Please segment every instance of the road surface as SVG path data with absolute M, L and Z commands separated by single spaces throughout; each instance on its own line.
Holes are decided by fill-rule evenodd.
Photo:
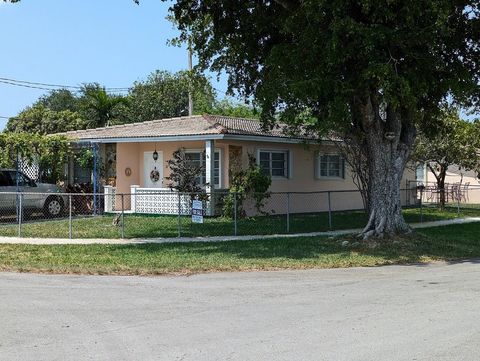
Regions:
M 324 270 L 206 274 L 187 277 L 126 277 L 47 275 L 0 273 L 0 360 L 117 360 L 196 360 L 242 360 L 476 360 L 480 359 L 480 265 L 475 260 L 461 263 Z

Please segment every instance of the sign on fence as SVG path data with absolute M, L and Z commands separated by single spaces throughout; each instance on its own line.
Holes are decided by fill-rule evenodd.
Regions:
M 199 200 L 193 200 L 192 203 L 192 222 L 195 223 L 203 223 L 203 202 Z

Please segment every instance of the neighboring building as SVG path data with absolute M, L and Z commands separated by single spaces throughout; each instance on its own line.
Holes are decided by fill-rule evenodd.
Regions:
M 446 173 L 445 184 L 446 190 L 449 196 L 449 201 L 454 201 L 455 196 L 450 196 L 455 193 L 458 188 L 460 191 L 461 197 L 461 201 L 467 203 L 480 203 L 480 178 L 478 177 L 478 173 L 472 170 L 466 170 L 456 165 L 450 165 Z M 416 173 L 416 178 L 417 184 L 422 184 L 428 187 L 424 198 L 435 201 L 435 194 L 432 194 L 428 189 L 437 188 L 437 181 L 433 173 L 426 164 L 422 163 L 417 166 Z
M 137 212 L 155 209 L 159 212 L 158 199 L 150 202 L 148 197 L 140 198 L 139 194 L 160 191 L 170 191 L 168 178 L 170 171 L 167 162 L 179 148 L 184 148 L 192 161 L 205 165 L 206 171 L 200 178 L 200 184 L 214 184 L 214 190 L 228 189 L 230 184 L 230 170 L 236 167 L 247 167 L 249 155 L 253 155 L 257 161 L 272 178 L 271 192 L 291 192 L 352 191 L 354 192 L 331 193 L 331 203 L 334 210 L 359 209 L 363 207 L 361 198 L 352 180 L 351 172 L 332 141 L 315 139 L 307 136 L 292 137 L 285 134 L 285 125 L 279 125 L 271 131 L 264 131 L 258 121 L 231 117 L 206 115 L 166 119 L 64 133 L 76 143 L 98 143 L 103 154 L 114 163 L 115 171 L 110 170 L 116 193 L 135 194 L 130 203 L 130 198 L 123 200 L 126 206 Z M 290 206 L 290 212 L 308 212 L 328 210 L 327 194 L 316 194 L 295 195 Z M 285 195 L 272 194 L 265 209 L 273 213 L 285 213 Z M 401 185 L 407 184 L 407 180 L 415 180 L 414 171 L 407 170 Z M 153 154 L 156 150 L 158 158 L 155 162 Z M 117 196 L 115 204 L 119 204 Z

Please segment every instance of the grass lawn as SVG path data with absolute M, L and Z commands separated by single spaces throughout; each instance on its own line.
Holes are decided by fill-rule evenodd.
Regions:
M 168 274 L 189 274 L 203 272 L 323 268 L 365 266 L 445 260 L 480 257 L 480 223 L 461 224 L 421 230 L 405 239 L 400 239 L 392 243 L 366 244 L 350 237 L 348 246 L 342 245 L 346 238 L 333 239 L 308 237 L 299 238 L 211 243 L 193 243 L 130 245 L 52 245 L 48 246 L 0 244 L 0 270 L 5 271 L 100 274 L 140 274 L 145 275 Z
M 172 216 L 125 215 L 124 238 L 139 238 L 174 237 L 178 236 L 178 217 Z M 121 227 L 112 225 L 113 215 L 73 219 L 72 234 L 73 238 L 119 238 L 121 234 Z M 181 217 L 181 236 L 225 236 L 234 234 L 234 225 L 231 219 L 219 218 L 205 218 L 205 224 L 192 224 L 189 217 Z M 239 235 L 254 235 L 287 233 L 286 215 L 281 216 L 265 216 L 238 220 L 237 231 Z M 46 221 L 32 220 L 22 225 L 22 237 L 29 237 L 68 238 L 69 232 L 68 220 L 60 219 L 58 220 Z M 329 230 L 328 213 L 320 213 L 316 214 L 304 214 L 290 215 L 290 233 L 303 233 L 323 231 Z M 363 211 L 349 211 L 347 212 L 334 212 L 332 219 L 333 229 L 337 230 L 363 227 L 367 221 L 367 217 Z M 423 208 L 423 221 L 443 220 L 457 217 L 457 208 L 451 208 L 441 211 L 435 208 Z M 18 236 L 18 225 L 11 223 L 0 225 L 0 236 Z M 417 207 L 403 210 L 406 220 L 410 223 L 420 222 L 420 211 Z M 480 216 L 480 207 L 476 208 L 462 208 L 459 217 Z

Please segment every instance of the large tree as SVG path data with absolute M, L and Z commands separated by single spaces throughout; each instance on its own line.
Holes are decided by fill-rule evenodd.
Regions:
M 303 126 L 314 131 L 327 125 L 331 128 L 358 135 L 366 155 L 370 186 L 369 190 L 370 218 L 363 233 L 365 237 L 408 232 L 409 228 L 401 214 L 400 183 L 415 138 L 417 125 L 428 123 L 438 112 L 439 104 L 447 98 L 451 101 L 470 104 L 479 101 L 480 24 L 479 20 L 480 2 L 472 0 L 281 0 L 269 1 L 247 0 L 177 0 L 171 9 L 176 23 L 181 31 L 180 40 L 189 41 L 198 57 L 200 68 L 228 72 L 230 89 L 235 89 L 246 97 L 254 97 L 262 109 L 262 117 L 267 123 L 276 121 L 275 111 L 284 110 L 281 118 L 294 126 Z M 308 124 L 298 120 L 297 115 L 311 113 Z
M 442 208 L 445 206 L 446 198 L 445 180 L 447 171 L 450 166 L 455 165 L 466 170 L 478 170 L 480 163 L 480 130 L 478 123 L 468 122 L 461 119 L 457 110 L 453 108 L 446 108 L 432 124 L 424 130 L 420 129 L 419 135 L 417 138 L 412 158 L 416 161 L 426 164 L 429 170 L 432 172 L 436 179 L 440 197 L 439 202 Z
M 128 118 L 133 122 L 147 121 L 157 119 L 188 115 L 188 96 L 190 89 L 193 95 L 194 113 L 200 113 L 209 112 L 212 108 L 215 101 L 215 92 L 207 78 L 184 71 L 173 73 L 157 70 L 149 75 L 145 81 L 141 81 L 135 82 L 128 96 L 130 106 L 128 112 Z

